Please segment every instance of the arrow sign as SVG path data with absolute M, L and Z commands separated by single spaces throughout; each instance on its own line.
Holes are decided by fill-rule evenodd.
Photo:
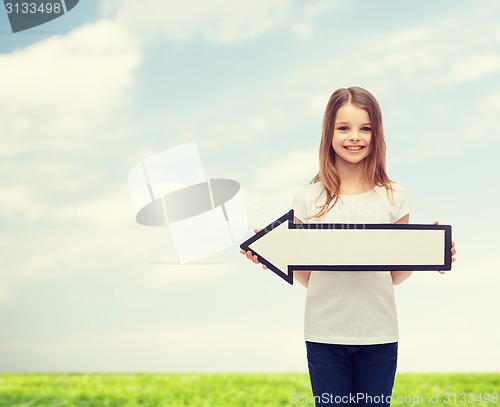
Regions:
M 258 256 L 260 262 L 289 283 L 293 285 L 293 270 L 340 271 L 402 271 L 451 270 L 452 257 L 451 252 L 451 225 L 403 224 L 327 224 L 323 223 L 297 224 L 293 223 L 294 211 L 290 211 L 244 242 L 240 246 L 244 251 L 249 251 Z

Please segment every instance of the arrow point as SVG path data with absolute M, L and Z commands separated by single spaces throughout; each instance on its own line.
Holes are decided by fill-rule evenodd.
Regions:
M 240 248 L 245 251 L 249 251 L 258 256 L 259 262 L 266 266 L 272 271 L 290 284 L 293 284 L 293 271 L 288 265 L 285 259 L 288 251 L 288 245 L 283 240 L 293 222 L 294 216 L 294 211 L 292 209 L 269 225 L 241 244 Z

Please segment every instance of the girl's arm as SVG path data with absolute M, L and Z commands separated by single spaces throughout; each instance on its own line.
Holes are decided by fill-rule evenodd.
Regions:
M 397 285 L 409 278 L 412 273 L 412 271 L 391 271 L 391 274 L 393 285 Z M 394 223 L 399 224 L 408 224 L 409 222 L 409 214 L 407 214 L 397 221 Z
M 305 287 L 308 287 L 309 280 L 311 271 L 296 270 L 298 271 L 294 271 L 294 278 L 301 284 Z M 251 250 L 246 252 L 244 250 L 240 250 L 240 253 L 244 255 L 255 264 L 259 264 L 258 256 L 252 254 Z M 294 217 L 294 223 L 298 224 L 302 224 L 302 221 L 296 217 Z M 255 229 L 254 232 L 257 233 L 262 229 Z M 264 265 L 261 266 L 264 270 L 268 268 Z
M 311 271 L 301 270 L 297 270 L 293 272 L 295 280 L 296 280 L 305 287 L 307 288 L 308 286 Z M 301 220 L 296 217 L 294 217 L 294 223 L 296 224 L 300 224 L 304 223 Z
M 409 278 L 413 271 L 391 271 L 392 280 L 394 285 L 400 284 L 408 278 Z M 396 224 L 409 224 L 409 213 L 397 221 Z M 456 261 L 455 255 L 456 253 L 455 244 L 456 243 L 452 242 L 451 250 L 452 256 L 452 262 Z M 444 274 L 444 271 L 437 271 L 441 274 Z M 437 220 L 434 224 L 438 224 Z

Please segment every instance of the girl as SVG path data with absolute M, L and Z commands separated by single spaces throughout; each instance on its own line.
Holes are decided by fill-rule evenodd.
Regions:
M 316 406 L 332 405 L 389 406 L 396 369 L 398 341 L 398 329 L 393 286 L 406 280 L 412 272 L 404 271 L 380 272 L 329 272 L 301 271 L 294 273 L 295 279 L 308 288 L 305 315 L 305 338 L 310 379 Z M 379 104 L 370 92 L 358 87 L 336 90 L 329 99 L 324 116 L 319 158 L 319 171 L 310 184 L 299 190 L 294 199 L 295 223 L 409 223 L 409 203 L 405 189 L 388 178 L 385 168 L 386 147 Z M 240 251 L 256 264 L 259 259 L 250 252 Z

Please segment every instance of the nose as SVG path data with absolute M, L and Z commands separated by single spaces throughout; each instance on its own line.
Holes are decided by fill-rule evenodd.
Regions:
M 360 139 L 359 135 L 357 131 L 353 130 L 350 134 L 349 136 L 349 140 L 352 141 L 359 141 Z

